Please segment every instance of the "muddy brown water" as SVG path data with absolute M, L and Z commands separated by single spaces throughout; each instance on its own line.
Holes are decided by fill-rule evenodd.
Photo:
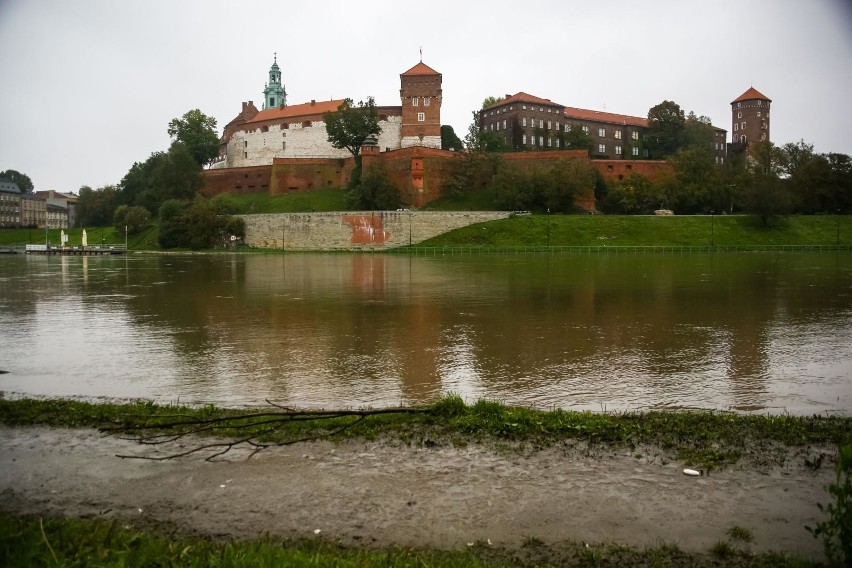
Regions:
M 852 252 L 824 253 L 572 254 L 498 254 L 416 257 L 382 254 L 194 255 L 133 255 L 107 258 L 0 256 L 0 370 L 0 391 L 28 395 L 150 398 L 158 401 L 247 406 L 263 404 L 266 398 L 297 407 L 374 407 L 429 403 L 452 391 L 471 402 L 483 397 L 515 405 L 597 411 L 689 408 L 801 414 L 852 413 Z

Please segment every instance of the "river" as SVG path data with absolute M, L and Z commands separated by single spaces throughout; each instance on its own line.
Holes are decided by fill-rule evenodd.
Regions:
M 304 408 L 421 405 L 453 391 L 469 402 L 485 397 L 514 405 L 596 411 L 702 409 L 801 414 L 852 414 L 852 252 L 815 253 L 482 254 L 469 256 L 411 256 L 392 254 L 134 254 L 116 257 L 52 257 L 20 255 L 0 256 L 0 371 L 0 389 L 8 396 L 65 396 L 91 399 L 140 397 L 157 401 L 245 406 L 261 405 L 266 400 Z

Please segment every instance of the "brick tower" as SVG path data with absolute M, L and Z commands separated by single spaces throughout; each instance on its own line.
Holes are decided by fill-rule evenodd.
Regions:
M 400 75 L 400 93 L 402 108 L 401 147 L 420 146 L 441 148 L 440 117 L 440 111 L 442 99 L 442 75 L 421 62 Z
M 731 103 L 732 111 L 732 150 L 744 151 L 752 144 L 770 140 L 770 108 L 771 100 L 752 87 L 751 87 Z

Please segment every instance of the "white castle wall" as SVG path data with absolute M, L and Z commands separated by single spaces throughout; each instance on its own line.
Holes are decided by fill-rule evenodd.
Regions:
M 403 138 L 401 142 L 401 147 L 406 148 L 416 146 L 441 149 L 442 145 L 441 136 L 425 136 L 422 140 L 418 137 L 408 136 L 410 137 Z
M 304 126 L 300 123 L 290 124 L 287 129 L 277 125 L 270 125 L 265 133 L 259 128 L 249 132 L 239 131 L 232 136 L 227 145 L 227 159 L 223 167 L 238 167 L 267 165 L 271 164 L 274 158 L 328 158 L 337 159 L 351 157 L 349 150 L 335 149 L 328 140 L 328 136 L 324 121 L 313 121 L 310 126 Z M 393 116 L 379 122 L 381 129 L 378 142 L 380 149 L 399 149 L 401 136 L 401 116 Z M 439 138 L 437 147 L 441 147 Z

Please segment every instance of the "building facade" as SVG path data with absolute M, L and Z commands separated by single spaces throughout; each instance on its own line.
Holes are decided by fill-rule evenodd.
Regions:
M 44 228 L 46 221 L 46 201 L 34 194 L 26 193 L 21 196 L 21 226 L 25 227 Z
M 495 132 L 503 137 L 508 147 L 517 150 L 540 150 L 566 148 L 565 137 L 574 126 L 578 127 L 593 140 L 590 154 L 594 159 L 615 160 L 636 160 L 649 158 L 644 142 L 649 122 L 645 118 L 566 106 L 522 92 L 513 95 L 508 95 L 492 105 L 480 111 L 479 125 L 482 132 Z M 724 163 L 727 150 L 725 129 L 713 127 L 714 134 L 713 147 L 717 164 Z
M 770 141 L 770 106 L 772 101 L 751 86 L 747 91 L 731 102 L 732 121 L 731 142 L 731 151 L 746 151 L 750 145 L 761 142 Z
M 4 180 L 0 180 L 0 227 L 21 227 L 21 212 L 22 192 L 16 183 Z
M 270 165 L 278 158 L 300 158 L 344 159 L 351 156 L 348 150 L 334 148 L 329 141 L 323 117 L 323 113 L 336 111 L 345 100 L 337 99 L 322 101 L 312 100 L 308 103 L 288 105 L 276 56 L 264 89 L 264 102 L 262 110 L 258 110 L 252 101 L 243 102 L 241 112 L 225 126 L 222 137 L 219 158 L 212 164 L 213 169 Z M 378 138 L 378 145 L 384 151 L 413 146 L 441 148 L 440 115 L 442 91 L 442 75 L 421 62 L 400 75 L 402 106 L 378 106 L 377 111 L 381 132 Z

